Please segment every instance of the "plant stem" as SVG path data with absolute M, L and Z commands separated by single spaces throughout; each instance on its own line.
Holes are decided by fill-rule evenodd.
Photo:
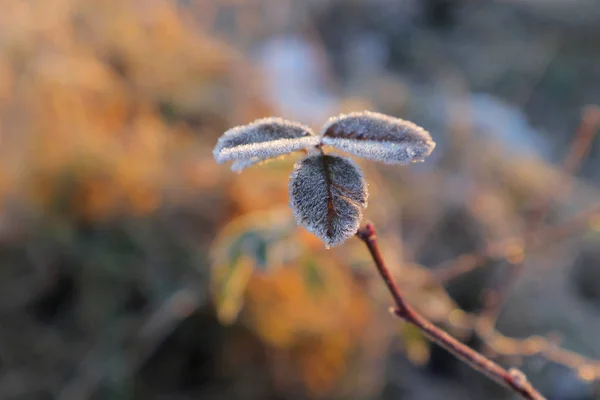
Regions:
M 543 396 L 533 388 L 523 373 L 516 369 L 507 370 L 486 357 L 460 342 L 441 329 L 434 325 L 407 304 L 400 290 L 385 263 L 381 254 L 376 238 L 376 232 L 374 226 L 369 223 L 358 230 L 357 235 L 366 245 L 374 261 L 378 271 L 395 301 L 396 305 L 394 312 L 397 316 L 414 325 L 425 334 L 428 338 L 448 351 L 475 369 L 496 382 L 519 394 L 525 399 L 536 400 L 545 400 Z

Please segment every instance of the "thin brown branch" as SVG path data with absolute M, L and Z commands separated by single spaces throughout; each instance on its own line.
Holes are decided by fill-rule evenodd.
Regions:
M 577 214 L 569 220 L 556 225 L 543 228 L 528 236 L 525 241 L 518 237 L 512 237 L 492 242 L 479 252 L 464 253 L 453 259 L 432 267 L 432 273 L 436 281 L 442 283 L 447 282 L 463 274 L 485 265 L 491 261 L 504 258 L 509 259 L 520 258 L 525 248 L 530 251 L 539 249 L 569 238 L 578 231 L 585 230 L 591 220 L 600 216 L 600 204 L 597 204 Z
M 545 399 L 542 395 L 534 389 L 522 372 L 516 369 L 507 370 L 486 357 L 460 342 L 441 329 L 434 325 L 407 304 L 401 292 L 384 261 L 377 242 L 375 229 L 372 224 L 368 224 L 357 231 L 357 235 L 367 246 L 379 273 L 383 279 L 396 304 L 395 314 L 420 330 L 431 340 L 445 349 L 475 369 L 501 385 L 519 394 L 525 399 L 536 400 Z
M 546 229 L 540 229 L 553 201 L 569 192 L 571 175 L 580 167 L 581 163 L 588 153 L 600 126 L 600 106 L 590 105 L 585 110 L 571 146 L 564 159 L 562 168 L 565 173 L 565 179 L 561 181 L 554 195 L 540 201 L 534 210 L 531 220 L 528 225 L 528 231 L 524 238 L 515 237 L 493 242 L 480 252 L 465 253 L 432 269 L 439 282 L 446 282 L 483 265 L 492 260 L 500 258 L 509 258 L 515 250 L 523 252 L 525 247 L 529 250 L 536 249 L 570 236 L 572 232 L 581 229 L 593 217 L 600 214 L 600 205 L 595 205 L 590 209 L 577 215 L 569 221 Z M 517 280 L 520 274 L 521 268 L 515 268 L 507 285 L 512 286 L 511 282 Z M 503 303 L 498 299 L 497 304 Z
M 511 289 L 524 270 L 523 257 L 521 253 L 519 261 L 514 263 L 510 262 L 506 264 L 505 271 L 506 271 L 502 281 L 493 287 L 489 288 L 484 292 L 483 301 L 482 316 L 490 321 L 495 325 L 495 321 L 497 320 L 502 309 L 510 294 Z
M 505 357 L 520 356 L 532 356 L 539 355 L 550 361 L 566 366 L 576 371 L 580 379 L 587 381 L 592 381 L 600 379 L 600 361 L 590 359 L 572 351 L 560 347 L 558 342 L 542 336 L 536 335 L 521 339 L 517 339 L 505 336 L 495 329 L 495 322 L 493 318 L 489 318 L 485 316 L 474 317 L 473 328 L 475 332 L 489 349 L 493 351 L 496 355 Z
M 500 357 L 504 358 L 540 356 L 547 360 L 567 367 L 575 371 L 580 379 L 588 382 L 600 380 L 600 360 L 591 359 L 576 352 L 560 347 L 560 337 L 534 335 L 522 338 L 515 338 L 503 335 L 495 328 L 493 317 L 468 313 L 462 311 L 460 319 L 452 318 L 448 315 L 439 321 L 454 329 L 460 330 L 462 335 L 476 334 L 482 341 L 491 354 L 490 358 Z
M 570 148 L 563 161 L 562 167 L 564 175 L 555 190 L 549 195 L 539 201 L 527 223 L 519 261 L 511 263 L 509 257 L 505 257 L 510 262 L 506 279 L 497 287 L 488 289 L 488 295 L 484 300 L 483 314 L 489 318 L 493 325 L 503 306 L 510 294 L 511 290 L 522 275 L 525 267 L 523 261 L 525 248 L 531 243 L 540 228 L 544 223 L 554 201 L 564 196 L 569 192 L 572 185 L 572 174 L 578 170 L 583 160 L 587 156 L 600 124 L 600 107 L 594 106 L 588 106 L 584 111 L 581 122 L 576 132 Z
M 133 375 L 143 364 L 158 346 L 178 325 L 184 319 L 188 317 L 197 309 L 200 302 L 198 295 L 199 291 L 182 287 L 171 295 L 157 308 L 149 312 L 146 319 L 139 328 L 132 346 L 126 346 L 130 349 L 125 354 L 124 365 L 126 374 Z M 106 344 L 101 340 L 85 355 L 77 369 L 77 374 L 56 394 L 56 398 L 63 400 L 79 400 L 91 398 L 97 387 L 110 372 L 105 366 L 107 362 L 103 361 L 106 357 Z M 125 347 L 123 343 L 127 338 L 127 332 L 121 332 L 118 339 L 121 345 Z
M 540 200 L 531 217 L 529 223 L 529 232 L 535 232 L 544 221 L 552 205 L 552 202 L 564 196 L 570 191 L 572 176 L 579 168 L 582 162 L 589 153 L 591 146 L 600 126 L 600 106 L 590 105 L 585 108 L 580 124 L 576 131 L 575 136 L 568 151 L 563 160 L 562 167 L 564 174 L 555 191 L 548 197 Z

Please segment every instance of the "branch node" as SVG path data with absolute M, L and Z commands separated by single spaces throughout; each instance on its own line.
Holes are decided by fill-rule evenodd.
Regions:
M 376 233 L 374 225 L 372 223 L 368 222 L 367 224 L 362 227 L 357 231 L 357 235 L 362 241 L 366 242 L 368 241 L 372 241 L 376 239 Z
M 508 372 L 511 382 L 510 382 L 512 387 L 513 386 L 521 390 L 525 389 L 529 383 L 529 382 L 526 376 L 523 372 L 518 369 L 514 368 L 510 368 Z

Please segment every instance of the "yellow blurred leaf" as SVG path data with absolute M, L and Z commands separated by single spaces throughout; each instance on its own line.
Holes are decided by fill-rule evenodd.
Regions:
M 212 270 L 211 284 L 219 319 L 224 323 L 228 324 L 235 321 L 243 305 L 244 296 L 247 283 L 253 274 L 269 274 L 271 270 L 282 265 L 286 259 L 293 258 L 297 253 L 291 249 L 293 242 L 289 240 L 289 234 L 295 226 L 291 216 L 281 210 L 259 212 L 235 219 L 223 229 L 211 246 Z
M 430 345 L 427 339 L 423 335 L 419 329 L 409 324 L 404 324 L 402 333 L 401 335 L 402 339 L 408 359 L 414 364 L 418 366 L 422 366 L 426 364 L 430 356 Z
M 231 324 L 236 320 L 243 304 L 243 299 L 247 284 L 255 268 L 255 262 L 251 257 L 243 256 L 237 259 L 233 265 L 222 266 L 218 266 L 215 270 L 214 276 L 212 280 L 211 290 L 212 290 L 218 318 L 224 324 Z

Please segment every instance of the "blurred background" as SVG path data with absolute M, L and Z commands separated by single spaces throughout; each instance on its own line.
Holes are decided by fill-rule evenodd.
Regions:
M 519 367 L 549 399 L 600 399 L 600 314 L 600 141 L 594 138 L 600 125 L 600 2 L 592 0 L 0 0 L 0 400 L 161 399 L 506 399 L 515 397 L 434 346 L 387 311 L 392 302 L 360 241 L 352 239 L 332 251 L 295 224 L 288 206 L 287 181 L 297 154 L 237 174 L 215 163 L 211 153 L 218 137 L 231 127 L 273 114 L 318 127 L 331 115 L 367 109 L 408 119 L 429 130 L 438 146 L 426 163 L 403 168 L 361 162 L 372 192 L 366 217 L 377 225 L 383 252 L 411 304 L 449 332 L 503 365 Z

